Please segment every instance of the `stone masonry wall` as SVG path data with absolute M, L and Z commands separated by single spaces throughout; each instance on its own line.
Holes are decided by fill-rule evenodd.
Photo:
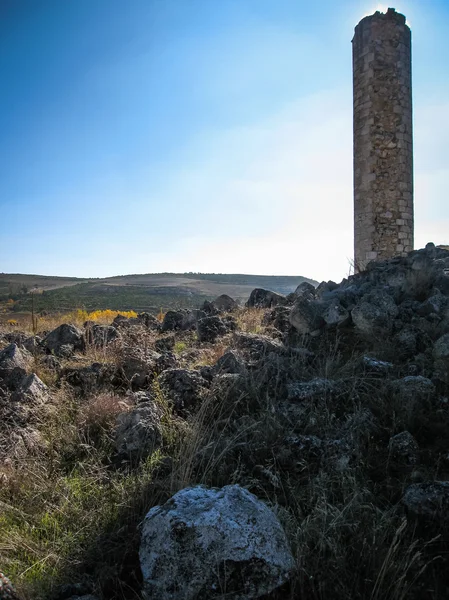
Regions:
M 397 255 L 404 255 L 413 249 L 413 158 L 412 135 L 411 58 L 411 33 L 404 16 L 389 8 L 386 14 L 378 12 L 361 20 L 356 27 L 353 40 L 354 160 L 354 198 L 355 268 L 360 271 L 371 260 L 380 260 Z

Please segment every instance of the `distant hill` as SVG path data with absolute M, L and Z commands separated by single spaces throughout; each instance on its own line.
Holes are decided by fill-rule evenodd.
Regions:
M 294 291 L 303 280 L 317 286 L 317 281 L 301 276 L 272 276 L 244 274 L 161 273 L 157 274 L 136 274 L 93 279 L 57 277 L 22 274 L 10 274 L 0 273 L 0 302 L 5 303 L 9 299 L 15 300 L 13 311 L 19 312 L 31 310 L 31 292 L 34 292 L 35 310 L 65 311 L 83 307 L 88 310 L 111 309 L 146 311 L 154 312 L 162 309 L 198 306 L 206 299 L 212 299 L 221 294 L 226 294 L 240 301 L 246 300 L 253 289 L 260 287 L 284 294 Z

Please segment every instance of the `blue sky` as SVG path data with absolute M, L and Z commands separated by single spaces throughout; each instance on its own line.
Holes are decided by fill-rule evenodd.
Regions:
M 94 276 L 167 271 L 186 271 L 305 275 L 319 280 L 347 276 L 352 252 L 352 107 L 351 42 L 354 27 L 362 17 L 388 5 L 366 0 L 323 0 L 319 3 L 289 0 L 0 0 L 0 271 L 75 276 Z M 415 145 L 415 247 L 422 247 L 426 242 L 449 243 L 449 37 L 449 2 L 445 0 L 399 0 L 394 6 L 406 15 L 412 29 Z

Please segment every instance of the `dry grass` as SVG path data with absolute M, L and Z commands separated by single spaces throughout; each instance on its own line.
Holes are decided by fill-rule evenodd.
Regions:
M 264 328 L 262 324 L 262 321 L 265 313 L 264 309 L 254 308 L 245 308 L 238 310 L 235 314 L 237 321 L 239 330 L 240 330 L 246 333 L 263 333 Z
M 114 455 L 114 428 L 117 415 L 133 407 L 129 397 L 108 392 L 94 395 L 83 400 L 75 399 L 68 388 L 58 389 L 45 370 L 39 371 L 51 387 L 52 405 L 32 422 L 42 442 L 22 455 L 3 456 L 0 466 L 0 563 L 28 599 L 45 600 L 60 582 L 74 582 L 89 572 L 96 593 L 103 599 L 139 598 L 138 559 L 138 526 L 147 510 L 187 486 L 202 484 L 217 487 L 238 482 L 270 505 L 283 523 L 298 565 L 291 583 L 276 596 L 276 600 L 348 600 L 442 600 L 447 597 L 434 584 L 433 569 L 441 560 L 433 539 L 419 539 L 407 524 L 399 501 L 410 480 L 410 471 L 392 472 L 387 449 L 389 438 L 404 425 L 407 414 L 396 405 L 383 378 L 364 377 L 359 370 L 361 353 L 338 335 L 308 342 L 317 357 L 310 363 L 295 355 L 260 358 L 259 364 L 229 387 L 213 384 L 197 411 L 184 421 L 174 415 L 155 378 L 152 389 L 154 399 L 163 409 L 163 445 L 157 452 L 136 464 L 118 462 Z M 94 361 L 120 364 L 129 347 L 145 352 L 152 350 L 156 336 L 138 327 L 124 333 L 120 342 L 101 347 L 89 345 L 84 356 L 64 362 L 64 366 L 80 366 Z M 337 381 L 339 392 L 296 403 L 294 416 L 284 411 L 286 380 L 304 381 L 321 377 Z M 199 346 L 194 333 L 177 334 L 179 356 L 200 350 L 202 358 L 190 358 L 189 367 L 215 363 L 232 343 L 232 335 L 220 339 L 216 344 Z M 412 432 L 423 446 L 436 431 L 441 439 L 449 439 L 449 411 L 426 415 Z M 263 333 L 263 309 L 243 309 L 236 314 L 241 331 Z M 293 443 L 299 435 L 315 436 L 324 442 L 338 442 L 314 456 Z M 431 479 L 437 477 L 440 466 L 431 454 L 425 465 Z M 3 423 L 0 432 L 6 449 L 11 431 Z M 372 430 L 367 415 L 377 423 Z

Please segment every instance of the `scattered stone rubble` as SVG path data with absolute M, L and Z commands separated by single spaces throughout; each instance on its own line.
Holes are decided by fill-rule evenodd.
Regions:
M 167 311 L 162 324 L 146 312 L 134 319 L 117 317 L 109 327 L 86 323 L 84 331 L 65 323 L 40 340 L 16 333 L 3 335 L 0 357 L 0 407 L 6 407 L 2 422 L 16 422 L 24 433 L 33 431 L 31 414 L 52 402 L 53 387 L 47 387 L 32 370 L 36 360 L 55 373 L 57 386 L 69 386 L 79 402 L 105 390 L 133 394 L 133 407 L 118 417 L 115 432 L 116 456 L 134 463 L 164 445 L 164 415 L 168 408 L 177 420 L 190 419 L 207 400 L 217 405 L 222 422 L 240 427 L 245 455 L 234 460 L 243 462 L 248 487 L 257 475 L 282 498 L 282 487 L 268 467 L 274 456 L 279 466 L 298 478 L 324 472 L 343 473 L 374 450 L 384 457 L 384 476 L 405 478 L 401 506 L 410 523 L 433 521 L 445 525 L 449 500 L 449 439 L 431 438 L 429 426 L 444 428 L 449 414 L 449 251 L 429 244 L 425 248 L 384 262 L 370 263 L 366 270 L 340 282 L 324 282 L 316 288 L 305 283 L 287 297 L 261 288 L 253 291 L 247 303 L 247 309 L 262 308 L 262 333 L 241 332 L 233 315 L 239 305 L 224 295 L 196 310 Z M 146 597 L 171 600 L 219 598 L 225 584 L 227 598 L 260 598 L 288 580 L 295 566 L 280 523 L 268 507 L 242 487 L 234 485 L 220 489 L 190 488 L 178 492 L 164 505 L 152 508 L 144 521 L 140 554 Z M 120 348 L 120 358 L 113 362 L 87 364 L 81 360 L 87 346 Z M 268 419 L 262 439 L 252 421 L 252 407 L 263 405 Z M 426 480 L 430 457 L 441 463 L 439 480 Z M 150 345 L 138 344 L 141 329 L 152 336 Z M 207 461 L 210 445 L 194 458 Z M 211 363 L 204 360 L 215 347 L 218 351 Z M 225 438 L 216 441 L 217 449 L 226 444 Z M 180 352 L 185 340 L 190 340 L 190 347 Z M 368 398 L 368 406 L 362 406 L 360 398 Z M 10 415 L 15 412 L 21 417 L 15 421 Z M 343 366 L 333 370 L 332 361 Z M 388 433 L 384 411 L 388 410 Z

